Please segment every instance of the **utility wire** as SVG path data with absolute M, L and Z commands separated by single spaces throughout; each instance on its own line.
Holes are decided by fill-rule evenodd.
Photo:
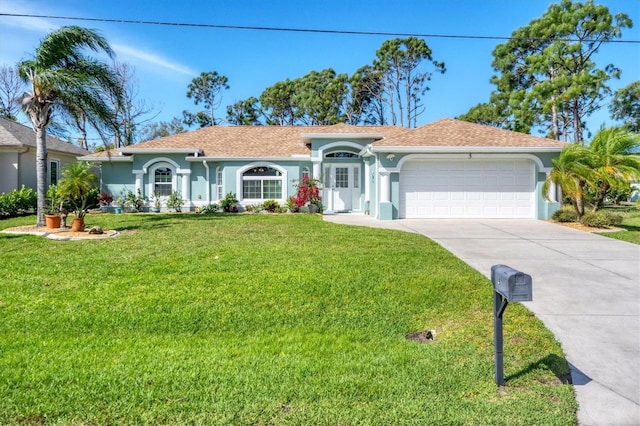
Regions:
M 147 25 L 206 28 L 262 31 L 285 32 L 311 33 L 326 34 L 354 35 L 377 36 L 410 37 L 433 38 L 466 39 L 495 40 L 513 40 L 518 38 L 499 36 L 457 35 L 435 34 L 405 33 L 365 31 L 336 30 L 274 27 L 245 26 L 233 25 L 208 24 L 137 20 L 77 17 L 27 14 L 26 14 L 0 13 L 0 16 L 65 20 L 88 21 L 94 22 L 117 23 Z M 629 43 L 640 44 L 640 40 L 606 40 L 605 43 Z M 564 41 L 573 42 L 581 41 L 586 42 L 598 40 L 590 40 L 564 39 Z M 533 38 L 527 39 L 530 40 L 540 40 Z

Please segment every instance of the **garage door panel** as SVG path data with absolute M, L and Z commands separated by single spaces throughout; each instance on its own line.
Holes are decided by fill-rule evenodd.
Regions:
M 526 160 L 425 160 L 407 162 L 403 167 L 400 180 L 400 216 L 408 218 L 533 218 L 535 205 L 535 187 L 533 162 Z

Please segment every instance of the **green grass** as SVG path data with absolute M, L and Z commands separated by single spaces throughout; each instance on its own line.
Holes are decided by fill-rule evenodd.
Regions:
M 623 207 L 611 207 L 606 210 L 623 215 L 623 220 L 622 224 L 617 226 L 617 227 L 625 229 L 625 231 L 613 232 L 608 232 L 602 233 L 602 235 L 640 245 L 640 209 L 636 206 L 627 206 Z
M 122 230 L 120 237 L 96 241 L 59 242 L 33 236 L 0 234 L 0 424 L 147 424 L 348 425 L 411 424 L 572 425 L 576 423 L 574 389 L 559 382 L 569 370 L 559 344 L 541 322 L 519 304 L 510 305 L 505 314 L 505 386 L 498 389 L 494 383 L 492 293 L 490 281 L 426 238 L 409 233 L 330 224 L 313 215 L 173 215 L 88 215 L 87 224 Z M 406 333 L 427 328 L 438 331 L 435 343 L 421 344 L 404 339 Z M 2 221 L 0 228 L 34 223 L 33 216 Z

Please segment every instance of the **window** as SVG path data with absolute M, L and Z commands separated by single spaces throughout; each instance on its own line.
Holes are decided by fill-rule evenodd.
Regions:
M 353 170 L 353 187 L 355 188 L 359 188 L 360 175 L 359 174 L 359 167 L 354 167 Z
M 302 172 L 302 179 L 306 178 L 310 178 L 310 172 L 308 167 L 303 167 Z
M 51 185 L 57 185 L 59 178 L 59 161 L 57 160 L 51 160 L 49 164 L 50 184 Z
M 223 175 L 222 170 L 221 168 L 217 168 L 217 174 L 216 172 L 217 178 L 216 177 L 217 189 L 217 199 L 222 201 L 223 197 Z
M 324 158 L 359 158 L 358 154 L 350 152 L 342 151 L 338 151 L 340 152 L 335 152 L 326 154 Z
M 282 173 L 274 168 L 268 167 L 255 167 L 243 173 L 243 199 L 261 199 L 265 200 L 274 199 L 282 199 Z
M 169 196 L 172 192 L 172 170 L 167 167 L 160 167 L 154 170 L 154 194 L 158 194 L 161 196 Z

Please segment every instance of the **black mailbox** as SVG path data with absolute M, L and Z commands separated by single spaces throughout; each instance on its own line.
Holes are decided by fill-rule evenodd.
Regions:
M 505 265 L 493 265 L 491 269 L 491 279 L 495 290 L 503 296 L 510 302 L 517 302 L 532 301 L 532 280 L 530 275 L 523 273 Z

